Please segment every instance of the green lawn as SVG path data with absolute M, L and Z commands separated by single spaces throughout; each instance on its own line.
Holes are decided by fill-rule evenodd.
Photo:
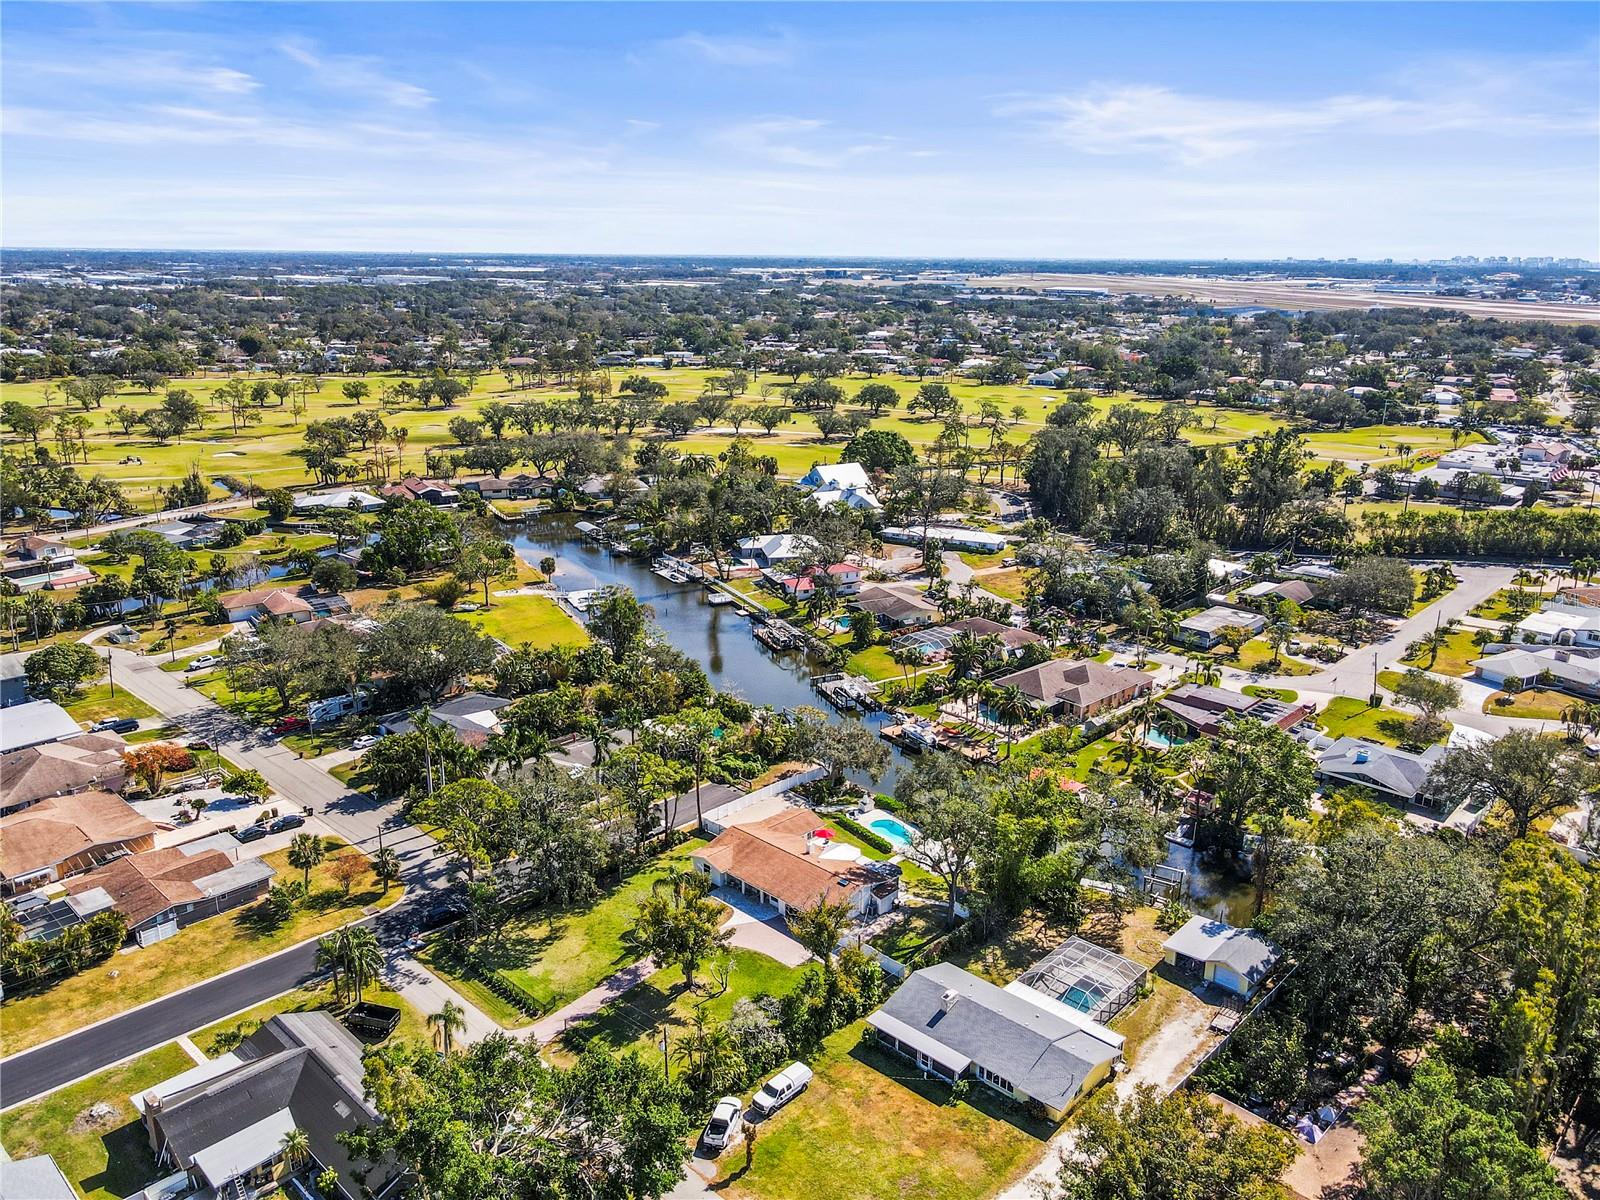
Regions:
M 270 1017 L 284 1013 L 320 1010 L 335 1010 L 339 1007 L 330 982 L 318 986 L 295 989 L 242 1012 L 193 1032 L 190 1036 L 201 1052 L 213 1057 L 226 1052 L 254 1031 Z M 401 1021 L 391 1038 L 430 1041 L 432 1036 L 426 1022 L 426 1015 L 414 1008 L 398 994 L 380 982 L 366 986 L 363 997 L 366 1001 L 398 1007 L 401 1011 Z
M 546 1012 L 559 1008 L 635 960 L 622 944 L 623 933 L 634 921 L 640 900 L 671 868 L 687 866 L 690 850 L 705 843 L 692 839 L 633 873 L 597 900 L 554 911 L 543 910 L 510 918 L 492 941 L 488 937 L 470 945 L 449 937 L 434 940 L 418 957 L 503 1026 L 525 1025 L 528 1019 L 473 976 L 481 972 L 500 971 Z
M 754 578 L 727 580 L 727 586 L 770 612 L 785 613 L 791 608 L 789 602 L 781 596 L 767 588 L 763 587 L 758 579 Z
M 898 919 L 883 932 L 873 938 L 871 944 L 878 950 L 904 964 L 909 965 L 916 952 L 930 941 L 946 933 L 945 909 L 942 905 L 930 903 L 902 907 Z
M 120 718 L 148 718 L 158 715 L 155 709 L 130 693 L 125 687 L 118 688 L 114 697 L 109 682 L 88 687 L 78 698 L 65 706 L 67 712 L 74 719 L 82 723 L 92 723 L 103 719 Z
M 976 577 L 976 582 L 980 588 L 1003 598 L 1018 602 L 1025 600 L 1027 579 L 1032 568 L 1013 567 L 985 573 Z
M 886 644 L 879 644 L 851 654 L 845 664 L 846 672 L 876 681 L 888 679 L 900 680 L 907 674 L 891 657 L 890 647 Z
M 587 643 L 588 637 L 585 628 L 564 611 L 555 600 L 543 595 L 520 595 L 516 596 L 493 597 L 491 607 L 464 614 L 465 619 L 490 635 L 513 647 L 526 642 L 537 648 L 545 648 L 560 644 L 579 646 Z M 481 589 L 474 599 L 481 604 Z
M 1270 687 L 1257 685 L 1245 685 L 1241 690 L 1242 694 L 1253 697 L 1277 700 L 1286 703 L 1293 703 L 1297 701 L 1298 693 L 1290 689 Z
M 195 1066 L 192 1058 L 173 1042 L 5 1113 L 3 1121 L 3 1145 L 13 1159 L 49 1153 L 78 1192 L 89 1200 L 117 1200 L 152 1182 L 159 1175 L 143 1124 L 129 1097 Z M 90 1115 L 90 1110 L 102 1103 L 110 1106 L 112 1113 L 102 1119 Z
M 1219 658 L 1229 665 L 1244 671 L 1264 673 L 1277 676 L 1299 676 L 1312 674 L 1322 668 L 1315 665 L 1283 655 L 1274 663 L 1272 647 L 1264 638 L 1254 638 L 1243 645 L 1237 658 Z
M 1472 674 L 1471 662 L 1484 656 L 1484 652 L 1473 640 L 1475 630 L 1462 628 L 1448 634 L 1445 645 L 1440 648 L 1435 659 L 1430 664 L 1428 651 L 1401 660 L 1405 665 L 1418 667 L 1438 674 L 1464 678 Z
M 1366 739 L 1396 747 L 1405 742 L 1414 740 L 1410 732 L 1410 722 L 1416 713 L 1399 707 L 1370 708 L 1363 700 L 1350 697 L 1335 697 L 1315 720 L 1330 737 L 1347 736 Z
M 703 1013 L 708 1023 L 726 1022 L 736 1000 L 764 994 L 783 996 L 796 985 L 805 968 L 792 968 L 758 952 L 734 947 L 728 957 L 728 990 L 718 993 L 710 965 L 703 965 L 697 974 L 695 990 L 686 990 L 680 966 L 657 971 L 588 1019 L 571 1024 L 558 1040 L 558 1049 L 568 1056 L 575 1056 L 593 1040 L 611 1049 L 636 1048 L 648 1058 L 659 1055 L 659 1038 L 664 1024 L 672 1040 L 691 1025 L 697 1013 Z
M 346 846 L 312 871 L 310 899 L 284 925 L 273 927 L 265 921 L 261 905 L 251 905 L 204 920 L 153 946 L 122 952 L 43 991 L 8 998 L 0 1012 L 8 1053 L 13 1053 L 250 962 L 359 918 L 363 913 L 398 901 L 402 889 L 392 887 L 386 895 L 369 871 L 357 877 L 347 898 L 331 872 L 333 858 L 360 853 Z M 282 878 L 300 878 L 302 873 L 286 866 L 287 849 L 263 856 Z
M 971 1085 L 966 1101 L 952 1102 L 948 1085 L 923 1078 L 909 1062 L 862 1041 L 864 1023 L 857 1022 L 831 1035 L 811 1064 L 816 1076 L 805 1092 L 762 1124 L 752 1169 L 742 1174 L 743 1154 L 729 1153 L 722 1163 L 724 1183 L 712 1185 L 726 1195 L 753 1200 L 869 1200 L 973 1200 L 992 1195 L 1036 1160 L 1052 1127 L 1029 1120 L 1014 1106 L 981 1085 Z
M 1484 701 L 1482 710 L 1486 713 L 1501 716 L 1559 721 L 1563 711 L 1575 703 L 1574 697 L 1552 689 L 1541 689 L 1533 688 L 1508 696 L 1505 692 L 1497 691 Z

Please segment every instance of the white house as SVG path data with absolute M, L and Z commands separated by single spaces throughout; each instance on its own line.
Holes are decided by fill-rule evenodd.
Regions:
M 308 493 L 297 495 L 294 500 L 294 509 L 300 513 L 320 511 L 327 509 L 356 509 L 363 512 L 377 511 L 385 506 L 385 501 L 380 497 L 359 489 L 340 489 L 321 493 Z
M 818 464 L 799 481 L 799 485 L 810 490 L 812 500 L 821 507 L 826 507 L 842 502 L 853 509 L 876 510 L 883 508 L 873 489 L 865 468 L 860 463 L 846 462 L 835 464 Z
M 1587 606 L 1546 602 L 1540 611 L 1523 618 L 1517 625 L 1518 640 L 1529 643 L 1552 645 L 1600 646 L 1600 610 Z

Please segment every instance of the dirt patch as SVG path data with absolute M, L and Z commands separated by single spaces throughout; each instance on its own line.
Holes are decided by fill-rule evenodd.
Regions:
M 74 1118 L 68 1130 L 73 1134 L 81 1134 L 111 1130 L 122 1123 L 114 1106 L 107 1102 L 101 1101 L 79 1112 Z

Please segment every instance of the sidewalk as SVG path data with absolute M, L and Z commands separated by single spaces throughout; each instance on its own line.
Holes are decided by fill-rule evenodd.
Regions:
M 457 1044 L 476 1042 L 499 1030 L 498 1025 L 462 995 L 402 950 L 393 955 L 386 964 L 383 981 L 425 1017 L 440 1011 L 447 1001 L 464 1010 L 465 1029 L 453 1035 L 453 1042 Z

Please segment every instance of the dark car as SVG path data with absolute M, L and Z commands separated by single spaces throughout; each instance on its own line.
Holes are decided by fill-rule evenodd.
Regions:
M 416 914 L 417 928 L 424 931 L 431 931 L 458 919 L 465 910 L 464 898 L 458 893 L 448 892 L 428 899 Z
M 233 836 L 240 842 L 249 842 L 266 837 L 269 831 L 267 827 L 260 825 L 250 825 L 235 831 Z
M 98 732 L 111 732 L 119 734 L 134 732 L 139 728 L 139 722 L 137 718 L 126 717 L 101 720 L 91 725 L 91 731 Z
M 269 832 L 276 833 L 300 827 L 306 825 L 306 818 L 300 814 L 288 814 L 272 821 L 269 827 Z

